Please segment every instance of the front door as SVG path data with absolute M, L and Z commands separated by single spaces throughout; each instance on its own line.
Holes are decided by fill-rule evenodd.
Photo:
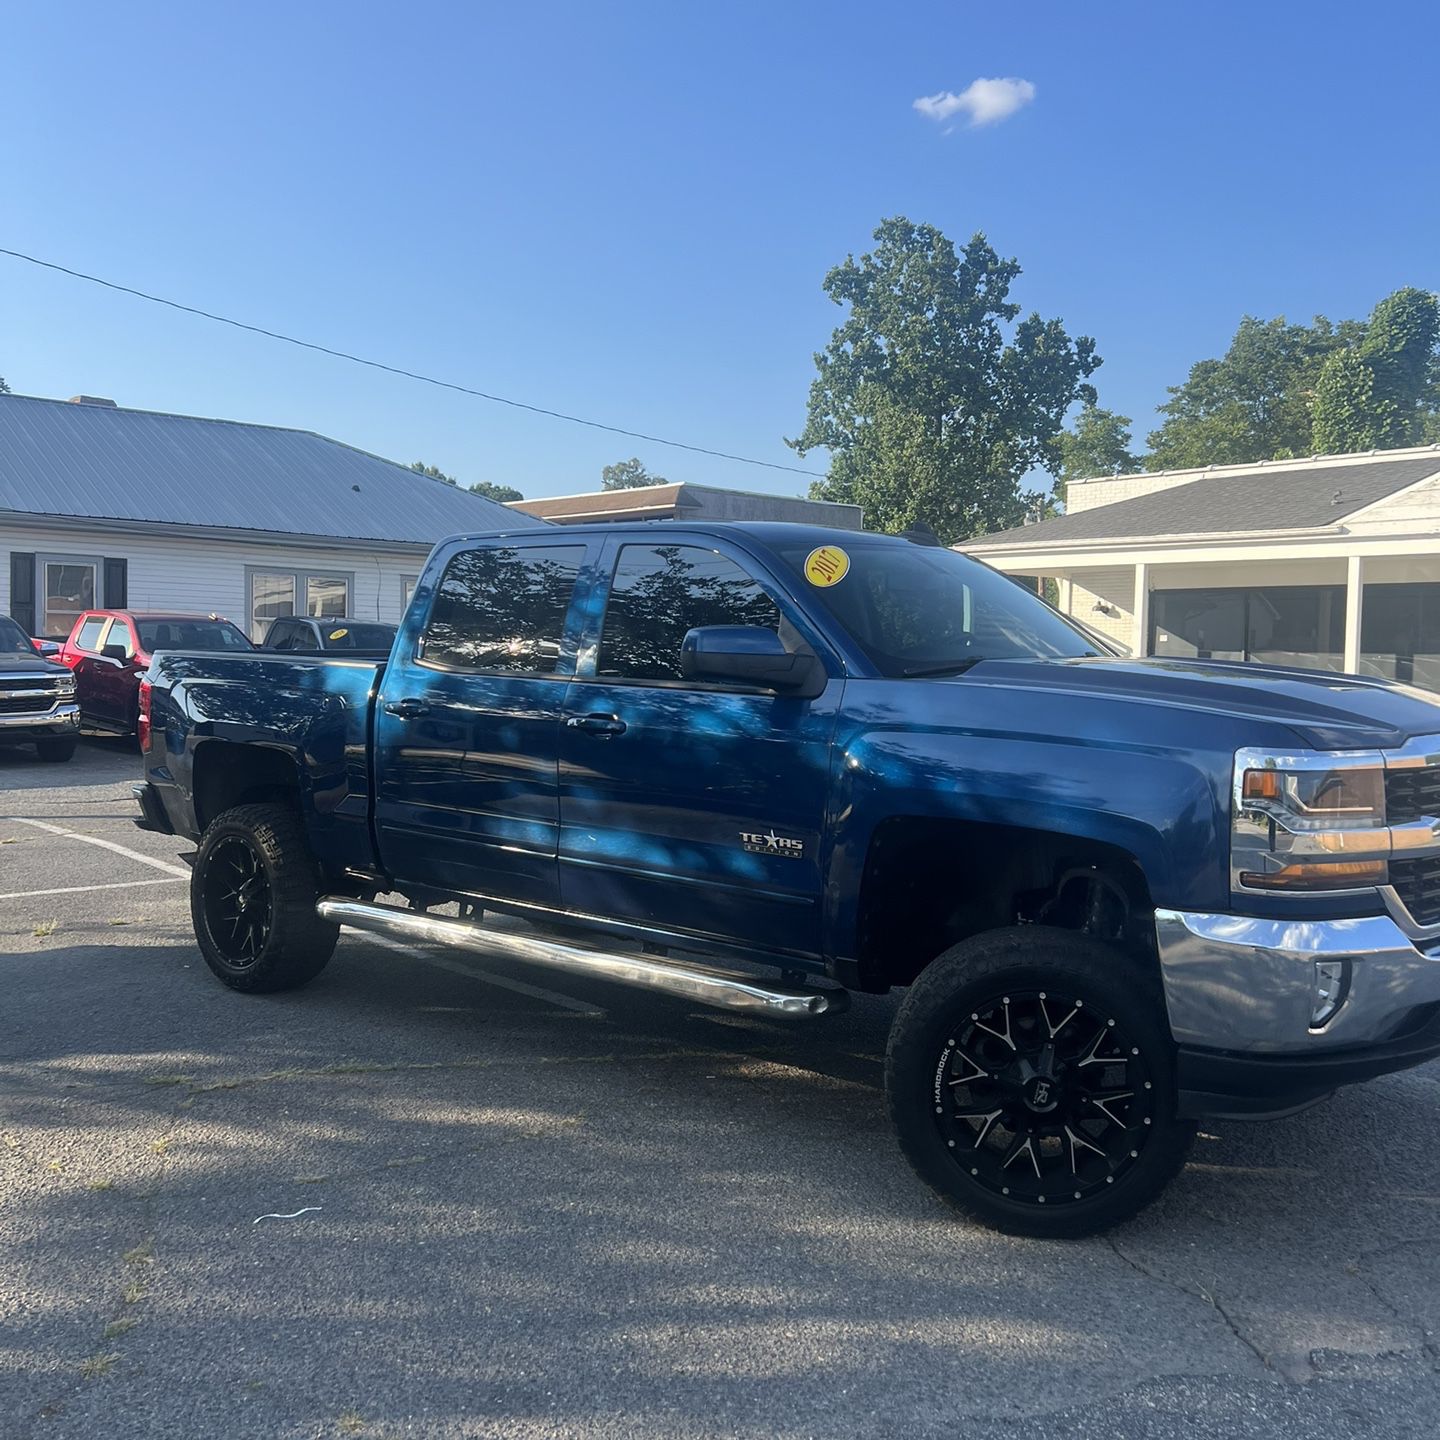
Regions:
M 422 627 L 409 619 L 382 680 L 375 725 L 378 845 L 386 871 L 403 885 L 486 895 L 549 906 L 557 905 L 557 745 L 564 693 L 573 670 L 575 648 L 566 624 L 587 546 L 548 538 L 468 545 L 449 556 Z
M 117 616 L 100 638 L 100 647 L 121 645 L 127 658 L 123 663 L 102 654 L 87 659 L 91 680 L 92 712 L 104 725 L 125 731 L 133 728 L 138 689 L 134 663 L 136 644 L 130 621 Z
M 748 948 L 808 955 L 821 951 L 822 834 L 829 788 L 831 740 L 843 680 L 824 647 L 757 562 L 726 542 L 700 539 L 609 544 L 600 569 L 611 576 L 599 633 L 587 635 L 576 679 L 568 691 L 561 737 L 561 893 L 566 909 L 658 928 L 711 936 Z M 825 658 L 832 677 L 821 696 L 810 701 L 749 688 L 686 680 L 680 670 L 681 643 L 688 629 L 706 625 L 759 625 L 776 629 L 789 645 L 810 644 Z

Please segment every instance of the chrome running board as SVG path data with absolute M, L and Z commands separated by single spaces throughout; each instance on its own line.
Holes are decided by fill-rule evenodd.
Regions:
M 324 897 L 317 902 L 317 915 L 328 921 L 413 942 L 436 943 L 512 959 L 565 972 L 668 993 L 712 1007 L 790 1018 L 811 1018 L 847 1009 L 850 995 L 842 988 L 780 982 L 696 963 L 631 953 L 593 950 L 531 934 L 498 931 L 473 922 L 337 897 Z

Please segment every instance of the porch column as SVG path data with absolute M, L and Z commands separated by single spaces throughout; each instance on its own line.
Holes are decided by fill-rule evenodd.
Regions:
M 1362 624 L 1364 561 L 1361 555 L 1350 555 L 1347 559 L 1347 578 L 1345 626 L 1344 670 L 1348 673 L 1358 673 L 1360 663 Z
M 1134 653 L 1138 657 L 1143 657 L 1149 653 L 1150 606 L 1149 563 L 1137 562 L 1134 568 L 1134 596 L 1132 610 L 1136 627 Z

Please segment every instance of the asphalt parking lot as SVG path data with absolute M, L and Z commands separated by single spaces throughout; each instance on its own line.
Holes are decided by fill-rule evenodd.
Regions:
M 802 1028 L 691 1009 L 684 1003 L 346 935 L 332 965 L 304 992 L 239 997 L 212 980 L 190 939 L 182 842 L 144 834 L 130 824 L 134 756 L 117 741 L 86 741 L 70 766 L 40 766 L 27 751 L 0 751 L 0 1429 L 4 1437 L 410 1436 L 871 1437 L 1108 1435 L 1435 1436 L 1440 1411 L 1440 1066 L 1379 1081 L 1282 1123 L 1216 1127 L 1162 1203 L 1108 1239 L 1055 1245 L 1004 1238 L 959 1222 L 913 1178 L 892 1141 L 879 1082 L 891 999 L 859 1000 L 850 1013 Z

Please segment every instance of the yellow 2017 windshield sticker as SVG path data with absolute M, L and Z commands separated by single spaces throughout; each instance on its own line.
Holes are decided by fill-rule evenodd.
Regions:
M 340 628 L 330 632 L 328 638 L 332 641 L 337 641 L 347 636 L 349 632 L 347 628 Z
M 833 586 L 843 580 L 850 567 L 850 558 L 846 551 L 835 546 L 826 545 L 814 549 L 807 557 L 803 566 L 806 579 L 813 585 L 822 588 Z

